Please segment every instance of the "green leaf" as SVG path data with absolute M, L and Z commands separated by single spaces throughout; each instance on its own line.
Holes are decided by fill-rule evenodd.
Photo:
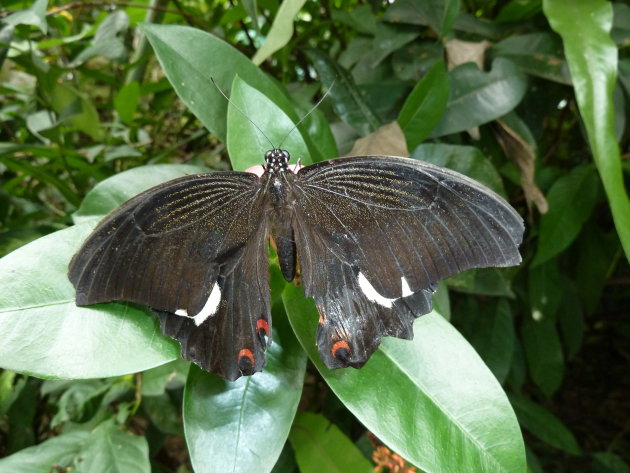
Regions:
M 309 150 L 299 129 L 294 129 L 294 123 L 272 100 L 237 76 L 232 86 L 231 104 L 228 108 L 227 146 L 232 166 L 236 170 L 243 171 L 252 166 L 265 164 L 265 153 L 274 147 L 282 145 L 283 149 L 288 150 L 292 157 L 292 164 L 296 163 L 301 158 L 304 164 L 312 163 Z M 248 117 L 266 120 L 255 126 Z M 257 126 L 261 127 L 260 131 Z
M 20 25 L 29 25 L 34 26 L 41 30 L 46 35 L 48 31 L 46 17 L 46 11 L 48 3 L 48 0 L 35 0 L 30 8 L 16 12 L 3 19 L 4 24 L 15 26 Z
M 441 473 L 446 471 L 497 472 L 521 472 L 525 470 L 525 454 L 519 427 L 507 400 L 497 381 L 472 348 L 443 318 L 434 313 L 421 317 L 414 326 L 416 336 L 413 342 L 385 337 L 380 347 L 361 370 L 350 369 L 328 370 L 322 363 L 314 343 L 318 313 L 312 300 L 304 298 L 300 287 L 287 286 L 283 296 L 289 317 L 294 330 L 310 358 L 339 399 L 365 426 L 392 449 L 428 473 Z M 458 455 L 444 455 L 444 451 L 456 451 Z M 422 432 L 423 441 L 418 441 L 418 432 Z
M 608 198 L 616 228 L 627 258 L 630 260 L 630 201 L 623 178 L 619 147 L 614 135 L 614 104 L 612 96 L 616 81 L 618 54 L 617 49 L 609 34 L 612 22 L 612 4 L 604 0 L 543 0 L 544 12 L 553 29 L 562 36 L 566 58 L 570 69 L 580 113 L 585 126 L 591 149 Z
M 161 335 L 156 321 L 148 315 L 150 311 L 130 305 L 114 303 L 79 308 L 74 303 L 75 290 L 67 278 L 67 269 L 71 258 L 95 225 L 95 216 L 101 216 L 132 196 L 158 183 L 201 168 L 186 166 L 163 165 L 137 168 L 117 175 L 99 184 L 86 198 L 80 212 L 84 223 L 46 236 L 18 249 L 0 260 L 0 286 L 4 288 L 0 297 L 0 362 L 4 368 L 45 377 L 86 378 L 114 376 L 141 371 L 157 366 L 177 358 L 180 350 L 177 343 Z
M 126 84 L 119 90 L 114 99 L 114 106 L 120 118 L 124 123 L 129 124 L 133 121 L 134 115 L 137 109 L 140 95 L 140 87 L 138 81 L 133 81 Z
M 561 384 L 564 373 L 564 356 L 554 319 L 545 318 L 540 320 L 536 320 L 530 317 L 524 317 L 521 334 L 531 378 L 547 397 L 551 397 Z
M 347 25 L 357 32 L 367 35 L 373 35 L 376 33 L 377 23 L 375 16 L 370 5 L 366 4 L 358 5 L 349 11 L 336 9 L 332 9 L 331 14 L 333 20 L 338 21 Z
M 76 471 L 82 473 L 150 473 L 149 450 L 146 437 L 131 434 L 122 430 L 111 421 L 103 423 L 91 432 L 85 445 L 82 449 Z
M 323 471 L 330 473 L 366 473 L 374 471 L 372 465 L 362 454 L 350 439 L 340 431 L 338 427 L 321 415 L 307 412 L 297 414 L 289 436 L 301 473 L 319 473 Z
M 623 457 L 611 452 L 596 452 L 591 454 L 594 459 L 595 473 L 630 473 L 630 465 L 624 461 Z
M 230 382 L 203 371 L 196 366 L 191 367 L 185 392 L 183 413 L 186 437 L 194 471 L 271 472 L 285 444 L 301 396 L 306 365 L 306 357 L 285 320 L 274 310 L 273 342 L 267 351 L 267 364 L 262 372 Z
M 560 276 L 557 261 L 552 260 L 538 266 L 528 268 L 528 290 L 529 302 L 531 309 L 531 317 L 535 320 L 550 319 L 554 319 L 563 295 L 558 289 L 560 286 Z
M 513 298 L 514 294 L 511 287 L 513 274 L 518 268 L 480 268 L 478 269 L 471 269 L 460 273 L 447 279 L 446 282 L 450 288 L 457 291 L 467 293 L 479 295 L 498 296 Z
M 104 134 L 97 110 L 87 95 L 64 83 L 56 82 L 49 94 L 52 107 L 56 112 L 62 116 L 66 113 L 68 113 L 67 117 L 72 126 L 81 131 L 87 134 L 96 141 L 103 140 Z M 70 110 L 76 107 L 76 111 Z
M 562 45 L 556 36 L 545 32 L 540 32 L 508 37 L 493 46 L 490 52 L 496 57 L 504 57 L 513 61 L 524 72 L 549 80 L 568 85 L 572 84 L 568 66 L 562 54 Z
M 522 21 L 525 21 L 530 19 L 539 13 L 542 9 L 542 0 L 512 0 L 502 7 L 496 19 L 498 23 Z
M 46 236 L 18 249 L 0 260 L 0 285 L 3 289 L 0 298 L 0 362 L 3 368 L 43 377 L 76 378 L 108 377 L 141 371 L 175 359 L 180 351 L 176 343 L 161 336 L 157 322 L 145 311 L 129 305 L 113 303 L 89 307 L 77 307 L 74 300 L 75 291 L 66 274 L 70 259 L 93 228 L 94 224 L 84 223 Z
M 445 111 L 448 99 L 448 85 L 446 71 L 443 61 L 438 61 L 416 85 L 405 101 L 397 119 L 406 137 L 408 148 L 412 150 L 422 143 L 437 124 Z
M 428 25 L 442 38 L 448 35 L 460 9 L 460 0 L 429 0 L 420 2 L 413 0 L 398 0 L 388 7 L 383 18 L 387 21 L 423 25 Z
M 487 159 L 479 148 L 471 146 L 454 145 L 438 143 L 427 143 L 421 145 L 413 150 L 410 157 L 448 168 L 463 174 L 485 185 L 500 195 L 505 197 L 505 192 L 502 180 L 498 172 L 489 160 Z
M 462 131 L 489 122 L 506 114 L 517 106 L 525 94 L 526 88 L 526 80 L 515 64 L 505 58 L 496 58 L 492 64 L 492 70 L 486 73 L 478 69 L 476 64 L 468 62 L 457 67 L 449 72 L 449 98 L 446 111 L 441 120 L 430 135 L 430 137 L 437 137 Z
M 184 386 L 191 363 L 180 359 L 157 367 L 146 371 L 142 375 L 141 395 L 145 396 L 158 396 L 164 394 L 167 388 L 175 388 Z
M 583 165 L 575 168 L 569 173 L 560 177 L 553 185 L 546 196 L 549 207 L 549 211 L 541 217 L 538 248 L 536 255 L 530 266 L 533 267 L 545 262 L 555 256 L 571 244 L 578 235 L 584 223 L 590 216 L 597 200 L 599 187 L 597 173 L 592 165 Z
M 373 41 L 374 49 L 371 56 L 371 67 L 375 69 L 383 60 L 403 46 L 417 38 L 421 34 L 415 28 L 411 29 L 402 28 L 400 25 L 392 26 L 385 23 L 378 23 L 375 36 Z
M 4 458 L 0 459 L 0 472 L 5 473 L 11 473 L 15 472 L 24 473 L 47 473 L 53 470 L 54 467 L 74 467 L 74 459 L 78 457 L 85 443 L 90 435 L 88 431 L 73 431 L 49 439 L 38 445 L 27 448 Z
M 147 24 L 141 26 L 153 47 L 163 69 L 178 95 L 190 110 L 196 115 L 206 128 L 217 136 L 221 141 L 226 141 L 226 130 L 227 102 L 212 82 L 211 77 L 221 89 L 227 93 L 236 75 L 251 84 L 256 84 L 257 89 L 273 100 L 294 122 L 298 119 L 289 100 L 282 90 L 247 58 L 232 46 L 215 36 L 197 29 L 182 26 Z
M 338 116 L 362 135 L 366 135 L 379 128 L 381 122 L 364 98 L 354 82 L 350 74 L 325 53 L 319 50 L 309 48 L 304 50 L 312 62 L 323 85 L 330 90 L 329 97 Z
M 307 0 L 283 0 L 277 12 L 270 29 L 264 42 L 252 58 L 252 62 L 257 65 L 261 64 L 275 52 L 287 45 L 291 38 L 294 30 L 293 25 L 294 18 Z
M 580 449 L 575 438 L 571 432 L 559 419 L 546 409 L 539 405 L 525 398 L 511 394 L 509 397 L 521 425 L 532 434 L 547 444 L 553 447 L 575 455 L 581 454 Z
M 506 299 L 499 299 L 496 304 L 486 306 L 487 310 L 483 310 L 476 314 L 472 324 L 474 328 L 468 338 L 470 342 L 499 381 L 503 383 L 507 377 L 511 364 L 516 338 L 512 311 Z
M 137 167 L 118 174 L 98 183 L 86 196 L 78 209 L 73 215 L 73 220 L 76 224 L 101 218 L 135 195 L 156 185 L 185 175 L 208 172 L 207 168 L 196 166 L 180 164 L 176 165 L 170 164 L 157 164 Z
M 420 81 L 428 72 L 433 67 L 436 62 L 441 61 L 444 55 L 444 50 L 441 44 L 437 44 L 434 42 L 422 42 L 416 41 L 394 52 L 392 59 L 392 66 L 395 73 L 398 78 L 403 81 Z

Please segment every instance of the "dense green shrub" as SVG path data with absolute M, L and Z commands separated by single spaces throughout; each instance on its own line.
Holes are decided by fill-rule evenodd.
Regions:
M 630 471 L 628 392 L 630 205 L 627 193 L 628 143 L 626 102 L 630 97 L 630 6 L 602 0 L 398 0 L 394 2 L 159 0 L 88 2 L 4 0 L 0 18 L 0 367 L 0 472 L 99 471 L 303 471 L 388 471 L 464 472 L 587 471 L 618 473 Z M 265 372 L 230 383 L 179 360 L 179 345 L 159 333 L 159 325 L 146 308 L 116 303 L 87 308 L 75 307 L 73 289 L 66 277 L 68 261 L 100 218 L 137 192 L 171 178 L 205 170 L 243 169 L 261 162 L 269 144 L 256 127 L 222 97 L 211 79 L 277 144 L 328 88 L 327 98 L 282 145 L 306 163 L 352 153 L 404 154 L 464 172 L 508 198 L 525 218 L 527 229 L 520 268 L 472 270 L 444 282 L 435 295 L 436 311 L 417 320 L 414 342 L 387 339 L 362 370 L 326 370 L 314 345 L 317 310 L 297 286 L 285 284 L 271 258 L 274 339 Z

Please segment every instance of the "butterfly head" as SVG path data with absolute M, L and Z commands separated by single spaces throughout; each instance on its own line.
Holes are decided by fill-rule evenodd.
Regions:
M 288 151 L 276 148 L 266 152 L 265 157 L 266 163 L 266 172 L 270 173 L 275 174 L 288 171 L 288 163 L 290 156 Z

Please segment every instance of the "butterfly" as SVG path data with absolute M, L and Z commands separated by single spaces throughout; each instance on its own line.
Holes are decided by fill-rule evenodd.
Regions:
M 288 282 L 298 275 L 306 296 L 314 298 L 320 315 L 316 340 L 321 358 L 328 368 L 362 367 L 377 348 L 383 335 L 411 340 L 413 319 L 432 310 L 431 297 L 439 281 L 469 268 L 515 266 L 522 260 L 518 249 L 524 232 L 523 219 L 504 199 L 480 184 L 456 172 L 414 159 L 385 156 L 361 156 L 332 159 L 297 169 L 288 165 L 290 155 L 286 150 L 273 149 L 265 154 L 265 169 L 261 176 L 246 172 L 218 172 L 190 175 L 160 184 L 127 201 L 102 220 L 70 262 L 69 277 L 76 289 L 76 303 L 81 306 L 113 301 L 127 301 L 148 306 L 157 312 L 163 333 L 180 341 L 182 357 L 229 380 L 262 371 L 272 332 L 268 261 L 269 237 L 275 242 L 281 272 Z

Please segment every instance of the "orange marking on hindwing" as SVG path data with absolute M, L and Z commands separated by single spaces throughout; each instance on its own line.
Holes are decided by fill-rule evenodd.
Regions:
M 334 343 L 331 349 L 332 356 L 335 358 L 338 351 L 338 350 L 343 349 L 347 350 L 348 354 L 350 353 L 350 348 L 348 343 L 344 340 L 341 340 Z
M 247 357 L 251 362 L 252 366 L 254 366 L 255 362 L 254 356 L 250 349 L 243 349 L 238 353 L 238 357 L 239 363 L 243 357 Z
M 256 327 L 256 332 L 260 334 L 261 329 L 262 330 L 264 331 L 264 335 L 268 335 L 269 331 L 269 329 L 267 321 L 261 318 L 257 320 Z

